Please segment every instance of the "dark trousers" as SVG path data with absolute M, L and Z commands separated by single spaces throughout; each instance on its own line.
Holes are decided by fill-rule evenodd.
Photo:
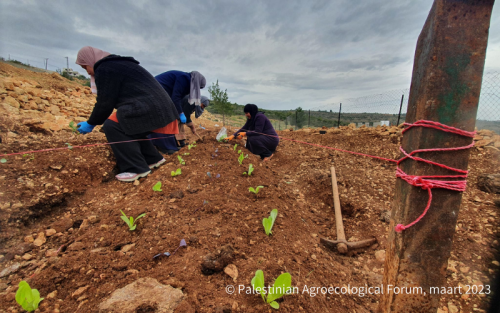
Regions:
M 120 173 L 126 172 L 135 173 L 143 173 L 150 170 L 149 165 L 159 162 L 163 157 L 154 146 L 150 139 L 146 141 L 140 141 L 114 144 L 110 145 L 114 153 Z M 149 133 L 133 135 L 129 135 L 125 134 L 120 125 L 120 124 L 108 119 L 103 125 L 103 129 L 107 138 L 108 142 L 116 142 L 142 139 L 146 139 Z

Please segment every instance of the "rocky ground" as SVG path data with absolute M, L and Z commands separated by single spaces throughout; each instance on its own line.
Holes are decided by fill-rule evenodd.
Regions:
M 281 312 L 375 312 L 380 298 L 376 295 L 314 295 L 303 293 L 306 287 L 376 286 L 381 283 L 390 209 L 395 185 L 395 166 L 391 163 L 304 144 L 300 141 L 395 159 L 399 158 L 398 146 L 401 139 L 401 127 L 326 129 L 326 134 L 320 134 L 318 129 L 279 132 L 283 139 L 272 162 L 264 163 L 251 154 L 240 165 L 233 145 L 216 142 L 215 136 L 219 130 L 214 117 L 207 114 L 195 122 L 205 140 L 179 153 L 186 163 L 181 166 L 176 155 L 167 157 L 167 163 L 136 184 L 121 183 L 112 178 L 116 173 L 113 156 L 103 134 L 97 129 L 89 135 L 74 134 L 68 126 L 70 122 L 86 120 L 96 99 L 89 89 L 56 75 L 26 71 L 0 64 L 0 109 L 2 113 L 0 155 L 47 148 L 60 150 L 4 156 L 6 162 L 0 165 L 0 312 L 22 312 L 14 299 L 19 281 L 25 280 L 44 297 L 39 312 L 262 312 L 271 310 L 258 295 L 239 292 L 228 294 L 227 285 L 249 287 L 256 270 L 263 269 L 266 284 L 271 284 L 281 273 L 288 272 L 300 293 L 278 299 Z M 500 265 L 497 259 L 499 221 L 496 190 L 491 185 L 497 178 L 482 175 L 498 173 L 500 136 L 483 129 L 475 138 L 476 146 L 471 152 L 469 186 L 464 194 L 452 251 L 447 271 L 448 286 L 488 286 Z M 320 238 L 336 239 L 331 188 L 330 168 L 336 167 L 346 235 L 349 240 L 376 238 L 378 242 L 367 249 L 341 256 L 320 244 Z M 484 294 L 443 296 L 440 312 L 482 312 L 487 308 L 489 296 Z M 263 233 L 262 220 L 274 208 L 278 209 L 278 216 L 271 237 Z M 137 230 L 130 231 L 120 217 L 120 209 L 128 216 L 147 215 L 138 220 Z M 257 195 L 250 193 L 248 187 L 265 186 Z M 256 168 L 251 176 L 243 176 L 250 163 Z M 153 185 L 162 182 L 162 191 L 153 191 Z M 182 169 L 181 175 L 173 177 L 170 172 Z M 152 257 L 168 251 L 172 256 Z

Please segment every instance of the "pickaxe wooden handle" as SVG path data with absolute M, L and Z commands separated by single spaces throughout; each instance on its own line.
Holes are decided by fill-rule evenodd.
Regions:
M 333 198 L 335 214 L 336 225 L 337 241 L 338 241 L 337 245 L 337 249 L 339 253 L 346 254 L 348 250 L 346 243 L 345 233 L 344 230 L 342 218 L 340 203 L 335 169 L 332 165 L 331 170 L 331 178 L 332 182 Z

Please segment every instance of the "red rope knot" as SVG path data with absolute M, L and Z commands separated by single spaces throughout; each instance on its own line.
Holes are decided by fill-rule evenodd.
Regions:
M 435 178 L 439 179 L 448 178 L 467 178 L 468 171 L 451 167 L 435 162 L 414 156 L 417 153 L 451 151 L 464 150 L 473 147 L 474 143 L 462 147 L 448 148 L 424 149 L 418 149 L 408 154 L 401 146 L 400 151 L 405 155 L 401 159 L 397 161 L 396 177 L 402 179 L 411 185 L 428 191 L 429 199 L 426 207 L 421 215 L 415 220 L 407 225 L 397 224 L 394 230 L 399 233 L 406 229 L 410 228 L 424 217 L 430 207 L 432 200 L 432 188 L 440 188 L 462 192 L 465 191 L 466 185 L 466 180 L 453 181 L 431 180 L 425 178 Z M 408 175 L 399 168 L 399 164 L 406 159 L 410 159 L 441 167 L 453 171 L 460 173 L 462 175 L 419 176 Z M 410 123 L 405 123 L 406 128 L 403 133 L 413 127 L 417 126 L 431 128 L 468 137 L 473 138 L 476 132 L 469 132 L 433 121 L 420 120 L 412 124 Z

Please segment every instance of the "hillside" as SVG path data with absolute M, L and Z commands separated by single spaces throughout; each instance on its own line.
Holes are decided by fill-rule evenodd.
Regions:
M 1 154 L 21 153 L 4 156 L 6 162 L 0 164 L 0 312 L 22 312 L 15 299 L 18 282 L 25 280 L 45 298 L 40 305 L 39 312 L 102 312 L 99 307 L 117 291 L 142 278 L 153 278 L 177 296 L 169 304 L 174 312 L 266 312 L 270 310 L 258 294 L 236 293 L 228 294 L 227 286 L 249 285 L 257 270 L 263 270 L 266 284 L 271 284 L 281 273 L 288 272 L 301 293 L 285 296 L 278 300 L 281 312 L 375 312 L 379 299 L 378 295 L 313 295 L 303 292 L 306 286 L 332 287 L 377 286 L 382 282 L 387 234 L 389 230 L 388 215 L 394 196 L 395 164 L 325 148 L 343 149 L 393 159 L 400 158 L 401 127 L 356 128 L 352 126 L 320 129 L 280 130 L 281 141 L 277 152 L 270 162 L 262 163 L 257 156 L 251 154 L 239 165 L 237 149 L 247 153 L 241 141 L 229 144 L 216 142 L 215 137 L 221 127 L 220 117 L 207 112 L 194 122 L 204 139 L 190 149 L 185 148 L 176 155 L 166 157 L 167 163 L 136 184 L 118 182 L 113 177 L 117 172 L 112 151 L 98 128 L 88 135 L 74 134 L 69 127 L 69 122 L 86 120 L 96 100 L 88 88 L 53 74 L 31 72 L 0 63 Z M 478 189 L 478 178 L 481 174 L 498 172 L 500 160 L 500 136 L 488 130 L 481 130 L 475 139 L 476 145 L 471 151 L 468 187 L 464 193 L 447 272 L 448 286 L 470 285 L 487 286 L 498 269 L 496 257 L 498 246 L 498 195 Z M 377 243 L 368 248 L 341 255 L 320 244 L 320 238 L 336 239 L 330 171 L 331 165 L 336 167 L 346 237 L 351 241 L 376 237 Z M 491 296 L 483 294 L 443 296 L 439 305 L 448 312 L 486 310 Z M 152 312 L 169 299 L 158 296 L 154 303 L 136 301 L 139 307 L 128 312 Z M 277 208 L 278 214 L 271 236 L 266 236 L 261 221 Z M 135 231 L 130 231 L 120 217 L 120 211 L 134 218 L 145 212 Z M 258 194 L 249 193 L 248 187 L 264 186 Z M 251 163 L 256 168 L 251 176 L 243 175 Z M 183 172 L 174 178 L 170 173 L 180 167 Z M 162 182 L 161 192 L 151 189 L 158 182 Z M 152 258 L 164 252 L 172 253 L 170 257 Z M 186 244 L 173 254 L 183 238 Z M 185 160 L 185 165 L 178 164 L 178 154 Z M 152 297 L 157 293 L 147 289 L 145 294 Z M 43 149 L 55 150 L 29 153 L 23 152 Z

